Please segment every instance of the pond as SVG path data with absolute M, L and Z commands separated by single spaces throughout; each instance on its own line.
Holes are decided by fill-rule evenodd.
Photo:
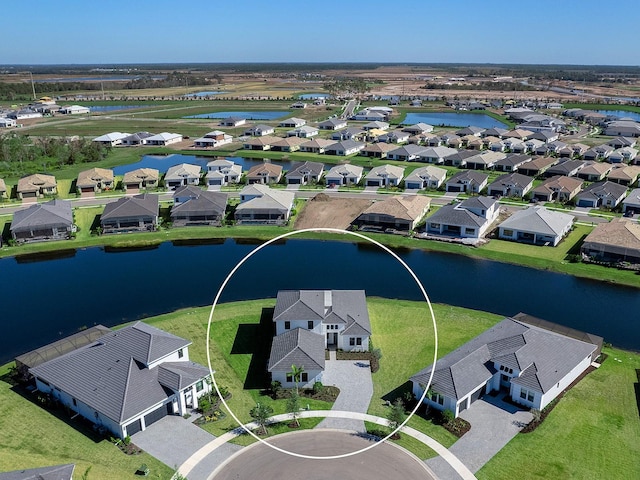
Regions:
M 412 125 L 420 122 L 436 126 L 444 126 L 463 127 L 474 126 L 487 129 L 490 128 L 509 128 L 506 124 L 486 114 L 476 113 L 444 112 L 440 113 L 436 112 L 426 113 L 408 113 L 402 123 L 406 125 Z
M 596 112 L 609 116 L 612 116 L 620 118 L 629 118 L 637 122 L 640 122 L 640 113 L 623 110 L 596 110 Z
M 237 117 L 244 118 L 248 120 L 271 120 L 286 116 L 291 112 L 287 111 L 224 111 L 222 112 L 216 112 L 201 114 L 186 116 L 181 118 L 188 118 L 223 119 L 229 117 Z
M 140 161 L 131 164 L 118 166 L 113 169 L 115 175 L 121 175 L 140 168 L 153 168 L 158 170 L 162 174 L 166 173 L 167 169 L 172 166 L 184 163 L 199 165 L 206 170 L 207 163 L 216 159 L 216 157 L 179 154 L 173 154 L 171 155 L 144 155 Z M 245 172 L 255 165 L 265 163 L 265 160 L 261 159 L 238 157 L 228 158 L 241 166 Z M 290 169 L 292 161 L 280 161 L 266 159 L 270 162 L 282 165 L 284 170 Z
M 299 99 L 308 100 L 318 99 L 323 98 L 321 99 L 326 99 L 330 98 L 331 95 L 326 93 L 307 93 L 303 94 L 300 94 L 298 97 Z
M 226 275 L 258 243 L 247 240 L 220 239 L 205 245 L 177 246 L 166 242 L 154 249 L 110 252 L 99 247 L 67 252 L 59 258 L 39 261 L 11 258 L 0 259 L 0 304 L 3 310 L 3 334 L 0 338 L 0 361 L 5 362 L 17 355 L 73 333 L 83 326 L 102 324 L 111 326 L 186 307 L 210 305 Z M 618 347 L 640 350 L 640 322 L 636 321 L 640 305 L 640 296 L 637 290 L 545 271 L 454 255 L 414 250 L 397 252 L 421 279 L 432 301 L 508 315 L 523 312 L 564 325 L 600 335 Z M 279 289 L 365 289 L 368 295 L 416 300 L 421 298 L 419 291 L 404 269 L 392 258 L 376 248 L 344 242 L 293 239 L 264 248 L 243 265 L 229 283 L 220 300 L 227 301 L 275 297 Z M 41 288 L 34 288 L 34 279 L 40 279 Z
M 144 108 L 149 106 L 139 105 L 99 105 L 101 106 L 95 105 L 84 105 L 89 108 L 91 112 L 95 112 L 97 113 L 102 112 L 106 112 L 123 110 Z
M 186 94 L 185 93 L 184 97 L 204 97 L 222 94 L 227 93 L 228 92 L 220 91 L 200 91 L 202 92 L 198 92 Z

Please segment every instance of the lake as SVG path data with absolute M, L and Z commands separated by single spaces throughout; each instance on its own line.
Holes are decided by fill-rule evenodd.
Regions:
M 421 122 L 436 126 L 444 126 L 463 127 L 474 126 L 487 129 L 490 128 L 508 128 L 508 126 L 488 115 L 479 113 L 471 113 L 449 112 L 439 113 L 435 112 L 433 113 L 407 113 L 405 118 L 402 124 L 411 125 Z
M 241 258 L 256 246 L 249 241 L 225 239 L 207 245 L 178 246 L 166 242 L 156 248 L 144 250 L 109 252 L 102 248 L 91 248 L 68 252 L 60 258 L 38 261 L 10 258 L 0 259 L 0 304 L 3 310 L 3 334 L 0 338 L 0 359 L 3 363 L 20 354 L 75 332 L 81 327 L 100 323 L 111 326 L 191 306 L 210 305 L 225 277 Z M 618 347 L 640 350 L 640 323 L 636 321 L 640 307 L 640 296 L 637 290 L 545 271 L 454 255 L 405 249 L 399 253 L 421 279 L 432 301 L 508 315 L 525 312 L 547 320 L 600 335 Z M 365 289 L 368 295 L 416 300 L 421 298 L 419 290 L 406 272 L 393 258 L 374 247 L 343 242 L 290 239 L 263 249 L 239 269 L 222 296 L 222 301 L 275 297 L 279 289 Z
M 182 117 L 183 118 L 188 118 L 223 119 L 229 117 L 237 117 L 244 118 L 248 120 L 271 120 L 286 116 L 291 112 L 287 111 L 225 111 L 223 112 L 217 112 L 193 115 Z
M 623 110 L 596 110 L 596 112 L 609 116 L 614 116 L 620 118 L 629 118 L 637 122 L 640 122 L 640 113 Z
M 167 169 L 172 166 L 184 163 L 199 165 L 206 170 L 207 163 L 215 159 L 217 157 L 177 154 L 170 155 L 144 155 L 140 161 L 130 164 L 113 167 L 114 175 L 121 175 L 140 168 L 155 168 L 162 174 L 166 173 Z M 259 159 L 239 157 L 228 158 L 241 166 L 245 172 L 255 165 L 265 163 L 263 159 Z M 288 170 L 291 166 L 292 161 L 285 161 L 269 160 L 270 162 L 282 165 L 284 170 Z
M 204 97 L 222 94 L 227 93 L 228 92 L 218 91 L 203 91 L 199 92 L 191 93 L 183 95 L 185 97 Z
M 308 100 L 316 99 L 320 98 L 327 99 L 331 96 L 330 94 L 322 93 L 307 93 L 305 94 L 300 94 L 298 97 L 299 99 Z
M 123 110 L 134 109 L 144 108 L 150 106 L 138 105 L 110 105 L 104 106 L 88 105 L 84 105 L 89 108 L 91 112 L 106 112 Z

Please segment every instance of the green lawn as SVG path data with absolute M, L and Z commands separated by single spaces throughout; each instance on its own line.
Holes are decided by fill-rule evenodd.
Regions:
M 606 347 L 605 351 L 609 356 L 600 369 L 591 373 L 565 395 L 540 427 L 531 433 L 518 435 L 477 473 L 477 479 L 486 480 L 514 478 L 579 479 L 640 479 L 640 424 L 636 392 L 638 388 L 638 380 L 635 370 L 640 368 L 640 355 Z

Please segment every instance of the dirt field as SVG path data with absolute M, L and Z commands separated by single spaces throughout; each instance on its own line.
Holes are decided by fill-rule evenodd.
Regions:
M 373 202 L 371 200 L 361 199 L 347 199 L 331 198 L 326 194 L 320 193 L 308 201 L 306 205 L 298 217 L 295 223 L 295 229 L 299 229 L 319 227 L 346 229 L 357 216 Z

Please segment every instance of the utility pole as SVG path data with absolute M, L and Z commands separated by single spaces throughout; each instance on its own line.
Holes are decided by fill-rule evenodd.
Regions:
M 31 70 L 30 73 L 29 71 L 31 81 L 33 96 L 33 100 L 36 100 L 35 86 Z

